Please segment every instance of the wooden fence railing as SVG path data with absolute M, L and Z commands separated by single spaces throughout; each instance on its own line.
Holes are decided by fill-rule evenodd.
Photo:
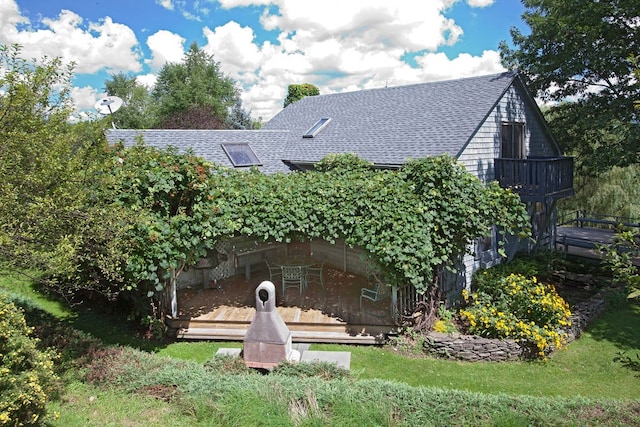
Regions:
M 589 227 L 596 228 L 615 229 L 621 227 L 640 228 L 640 219 L 636 218 L 627 217 L 608 214 L 601 214 L 580 210 L 564 215 L 560 219 L 559 217 L 558 225 L 565 225 L 574 224 L 579 227 Z

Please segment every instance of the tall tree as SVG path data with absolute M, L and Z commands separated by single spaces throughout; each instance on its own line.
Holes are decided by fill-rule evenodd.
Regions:
M 63 138 L 68 128 L 67 120 L 71 112 L 70 88 L 71 68 L 64 68 L 59 59 L 44 58 L 39 62 L 32 63 L 20 58 L 20 46 L 0 46 L 0 68 L 3 72 L 0 76 L 0 257 L 25 265 L 36 261 L 33 252 L 42 255 L 37 261 L 43 262 L 47 252 L 54 258 L 56 242 L 61 242 L 63 236 L 52 236 L 43 226 L 61 228 L 63 220 L 68 212 L 59 209 L 56 216 L 51 215 L 51 211 L 61 206 L 57 202 L 67 201 L 68 159 L 73 157 L 73 147 Z
M 511 31 L 513 50 L 503 41 L 500 46 L 503 65 L 520 71 L 536 94 L 547 101 L 560 102 L 558 106 L 550 110 L 550 125 L 563 148 L 577 156 L 577 164 L 581 172 L 594 175 L 615 165 L 620 166 L 640 162 L 638 113 L 632 106 L 640 91 L 640 83 L 633 76 L 633 66 L 630 58 L 640 50 L 639 18 L 640 14 L 640 2 L 624 0 L 521 0 L 526 9 L 523 18 L 531 30 L 527 36 L 514 27 Z
M 287 96 L 284 101 L 284 108 L 291 104 L 307 96 L 316 96 L 320 94 L 319 89 L 315 86 L 308 83 L 302 84 L 292 84 L 288 86 L 288 92 Z
M 156 126 L 163 128 L 194 128 L 207 129 L 226 128 L 229 112 L 234 106 L 239 98 L 238 90 L 233 79 L 224 75 L 220 69 L 219 63 L 214 61 L 213 56 L 209 55 L 193 43 L 187 53 L 183 63 L 168 63 L 160 70 L 157 81 L 152 93 L 153 98 L 158 107 L 158 117 Z
M 111 223 L 115 230 L 122 226 L 121 215 L 111 215 L 96 202 L 94 187 L 100 178 L 94 165 L 105 152 L 106 144 L 103 133 L 91 123 L 72 125 L 67 122 L 72 110 L 70 92 L 73 66 L 65 67 L 58 58 L 46 58 L 32 62 L 20 59 L 20 48 L 2 46 L 0 50 L 0 69 L 5 70 L 0 79 L 0 175 L 0 259 L 18 267 L 36 268 L 51 277 L 56 276 L 72 281 L 77 278 L 81 264 L 94 266 L 102 262 L 97 255 L 94 259 L 81 260 L 85 248 L 92 246 L 107 252 L 113 236 L 108 229 Z
M 4 70 L 0 80 L 0 262 L 21 268 L 36 269 L 45 275 L 47 284 L 64 294 L 72 294 L 80 288 L 96 290 L 103 294 L 111 294 L 111 287 L 124 279 L 122 272 L 126 263 L 123 240 L 113 238 L 128 228 L 126 224 L 130 216 L 121 207 L 104 205 L 100 200 L 100 184 L 102 177 L 98 170 L 103 158 L 108 155 L 105 137 L 99 122 L 88 122 L 72 125 L 67 121 L 72 111 L 70 92 L 73 67 L 63 65 L 59 59 L 44 58 L 39 61 L 20 60 L 20 48 L 2 46 L 0 50 L 0 69 Z
M 151 93 L 147 87 L 137 82 L 135 76 L 129 76 L 123 73 L 111 74 L 111 79 L 105 81 L 105 90 L 107 94 L 120 97 L 123 101 L 123 105 L 114 115 L 116 125 L 121 128 L 132 129 L 142 129 L 151 128 L 155 119 L 151 97 Z

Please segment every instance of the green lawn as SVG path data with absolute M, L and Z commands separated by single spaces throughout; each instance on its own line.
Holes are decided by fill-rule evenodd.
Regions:
M 477 363 L 449 361 L 425 357 L 407 357 L 385 347 L 313 344 L 311 350 L 351 351 L 351 374 L 362 379 L 378 378 L 403 382 L 413 386 L 431 386 L 493 394 L 502 393 L 539 396 L 578 396 L 598 398 L 613 398 L 640 399 L 640 378 L 634 376 L 634 372 L 613 361 L 618 351 L 640 351 L 640 334 L 627 334 L 631 330 L 640 331 L 640 305 L 630 305 L 614 311 L 610 311 L 601 316 L 580 339 L 569 344 L 567 348 L 556 352 L 546 361 L 523 362 Z M 208 360 L 221 347 L 241 347 L 242 343 L 198 342 L 177 342 L 157 351 L 161 355 L 201 362 Z M 606 331 L 613 327 L 617 332 L 609 335 Z
M 413 386 L 432 386 L 486 393 L 505 393 L 538 396 L 578 396 L 600 398 L 617 398 L 640 399 L 640 378 L 634 376 L 634 372 L 613 361 L 618 351 L 627 351 L 629 355 L 640 350 L 640 304 L 623 306 L 607 312 L 598 318 L 581 338 L 569 344 L 567 348 L 556 352 L 546 361 L 523 362 L 477 363 L 449 361 L 431 358 L 409 358 L 385 347 L 313 344 L 311 350 L 350 351 L 352 375 L 364 379 L 378 378 L 403 382 Z M 176 342 L 158 350 L 158 354 L 202 363 L 209 359 L 221 347 L 241 347 L 242 343 L 198 342 Z
M 362 379 L 374 378 L 398 381 L 414 386 L 433 386 L 487 393 L 505 393 L 538 396 L 573 396 L 640 399 L 640 378 L 634 376 L 634 372 L 613 361 L 618 352 L 625 351 L 629 354 L 640 351 L 640 304 L 625 304 L 620 307 L 608 311 L 597 319 L 581 338 L 569 344 L 567 348 L 557 352 L 545 362 L 522 362 L 476 363 L 449 361 L 425 357 L 407 357 L 385 347 L 313 344 L 311 348 L 315 350 L 350 351 L 352 375 Z M 159 343 L 138 339 L 125 321 L 116 316 L 102 314 L 89 310 L 73 310 L 41 294 L 25 276 L 5 275 L 0 277 L 0 286 L 33 299 L 48 312 L 69 323 L 75 328 L 88 332 L 109 344 L 127 345 L 164 356 L 203 363 L 214 355 L 219 347 L 242 347 L 242 342 L 189 342 Z
M 351 351 L 351 385 L 346 388 L 339 382 L 330 382 L 341 403 L 331 402 L 331 397 L 308 395 L 305 399 L 321 401 L 324 412 L 310 415 L 315 421 L 301 425 L 343 425 L 347 419 L 358 419 L 363 409 L 348 392 L 352 387 L 355 393 L 379 393 L 386 389 L 388 393 L 400 395 L 417 393 L 414 404 L 422 399 L 443 399 L 438 405 L 445 405 L 437 419 L 447 420 L 447 399 L 453 399 L 466 408 L 457 414 L 470 425 L 506 425 L 547 424 L 550 418 L 535 418 L 549 406 L 551 419 L 562 418 L 569 408 L 578 408 L 578 413 L 569 412 L 571 419 L 560 425 L 580 425 L 580 408 L 596 406 L 602 411 L 598 423 L 605 419 L 610 426 L 625 420 L 627 410 L 634 421 L 640 417 L 640 378 L 638 373 L 612 360 L 621 350 L 633 355 L 640 350 L 640 304 L 622 304 L 599 317 L 582 337 L 543 362 L 474 363 L 449 361 L 427 357 L 408 357 L 388 347 L 332 345 L 311 345 L 313 350 Z M 172 360 L 194 364 L 183 373 L 176 368 L 168 373 L 172 387 L 213 387 L 211 402 L 184 398 L 173 401 L 87 384 L 73 373 L 67 378 L 64 398 L 52 402 L 52 410 L 60 413 L 60 419 L 52 425 L 166 425 L 167 421 L 174 425 L 257 425 L 261 410 L 274 412 L 274 420 L 291 420 L 292 408 L 286 409 L 286 389 L 299 385 L 320 394 L 325 387 L 322 383 L 306 382 L 276 385 L 272 379 L 268 382 L 276 393 L 269 405 L 257 400 L 264 398 L 259 391 L 244 393 L 245 387 L 256 387 L 255 379 L 219 379 L 203 384 L 204 372 L 196 373 L 221 347 L 242 347 L 242 342 L 152 342 L 138 338 L 126 322 L 117 317 L 90 310 L 71 309 L 44 296 L 24 276 L 0 276 L 0 287 L 28 297 L 49 313 L 77 329 L 88 332 L 109 344 L 120 344 Z M 375 420 L 364 425 L 392 425 L 394 420 L 385 418 L 386 414 L 401 410 L 392 406 L 361 415 Z M 420 418 L 425 414 L 406 407 L 402 412 Z M 476 418 L 472 409 L 480 404 L 484 411 Z M 610 412 L 623 411 L 620 419 L 611 419 Z M 243 411 L 238 409 L 257 405 L 257 409 Z M 154 381 L 157 376 L 153 375 L 140 381 Z M 396 425 L 414 425 L 405 420 Z M 434 418 L 425 418 L 427 424 L 434 423 Z M 620 408 L 616 401 L 629 402 Z M 592 402 L 574 399 L 599 399 Z M 523 415 L 520 409 L 532 412 Z M 194 390 L 193 395 L 203 392 Z

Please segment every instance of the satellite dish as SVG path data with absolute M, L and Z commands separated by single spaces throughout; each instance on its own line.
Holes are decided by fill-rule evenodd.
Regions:
M 108 96 L 95 103 L 95 108 L 100 114 L 105 115 L 113 114 L 116 111 L 121 107 L 123 102 L 122 99 L 116 96 Z
M 116 96 L 108 96 L 95 103 L 95 108 L 100 114 L 105 115 L 111 115 L 121 107 L 123 102 L 122 99 Z M 115 130 L 116 127 L 115 124 L 112 119 L 112 126 Z

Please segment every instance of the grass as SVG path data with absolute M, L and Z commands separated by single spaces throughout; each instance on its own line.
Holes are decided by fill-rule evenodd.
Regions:
M 201 341 L 187 342 L 186 341 L 172 343 L 161 349 L 156 352 L 158 355 L 163 356 L 171 357 L 183 360 L 191 360 L 199 363 L 203 363 L 211 359 L 220 348 L 242 348 L 242 342 Z
M 41 292 L 35 281 L 37 276 L 28 272 L 24 273 L 20 273 L 6 270 L 0 270 L 0 289 L 4 289 L 27 298 L 47 312 L 63 322 L 74 318 L 77 314 L 73 310 L 63 303 L 49 297 Z
M 94 366 L 113 366 L 110 370 L 96 370 L 104 374 L 102 378 L 93 378 L 97 385 L 93 390 L 83 383 L 80 395 L 86 406 L 91 404 L 90 392 L 98 393 L 93 402 L 102 400 L 111 405 L 116 414 L 110 414 L 108 419 L 122 420 L 126 412 L 134 415 L 126 425 L 143 425 L 138 418 L 144 405 L 137 399 L 141 393 L 144 400 L 152 393 L 172 404 L 167 408 L 158 405 L 149 416 L 149 425 L 156 425 L 164 411 L 171 411 L 171 416 L 178 417 L 173 424 L 181 425 L 185 418 L 191 420 L 191 425 L 283 425 L 333 425 L 337 426 L 386 425 L 410 426 L 419 425 L 633 425 L 640 422 L 640 401 L 551 397 L 547 398 L 501 394 L 494 395 L 430 387 L 413 387 L 397 381 L 346 378 L 328 379 L 277 374 L 263 375 L 254 372 L 241 375 L 228 373 L 223 370 L 213 371 L 198 363 L 154 356 L 131 349 L 111 353 L 106 361 L 96 361 Z M 80 424 L 69 418 L 69 425 L 99 425 L 89 422 Z M 118 400 L 120 396 L 129 396 L 132 401 Z M 68 409 L 68 405 L 61 405 L 60 410 Z M 94 411 L 100 410 L 96 402 Z
M 133 426 L 164 426 L 169 425 L 177 427 L 195 425 L 180 410 L 168 402 L 160 400 L 152 396 L 138 395 L 134 398 L 129 394 L 123 393 L 119 390 L 93 386 L 79 381 L 69 381 L 66 386 L 64 399 L 53 402 L 49 410 L 58 413 L 57 419 L 51 424 L 55 426 Z
M 351 376 L 344 380 L 321 380 L 317 378 L 294 378 L 283 375 L 244 375 L 209 372 L 206 364 L 220 347 L 242 347 L 241 342 L 152 342 L 137 337 L 128 324 L 118 317 L 80 308 L 70 309 L 40 293 L 37 288 L 22 276 L 0 275 L 0 287 L 30 298 L 41 308 L 72 327 L 92 334 L 107 343 L 139 349 L 142 353 L 127 353 L 115 363 L 106 363 L 102 369 L 114 369 L 117 383 L 94 384 L 87 382 L 82 372 L 70 372 L 65 376 L 65 396 L 51 403 L 51 411 L 59 412 L 59 418 L 50 425 L 68 426 L 241 425 L 510 425 L 581 425 L 596 422 L 608 425 L 623 425 L 640 421 L 640 379 L 634 371 L 613 360 L 618 352 L 637 353 L 640 348 L 640 305 L 623 304 L 599 317 L 581 338 L 543 362 L 473 363 L 448 361 L 425 357 L 409 357 L 388 347 L 324 345 L 314 344 L 312 350 L 351 351 Z M 154 360 L 146 362 L 145 354 Z
M 69 326 L 73 328 L 90 334 L 107 344 L 120 345 L 125 345 L 149 351 L 155 351 L 166 345 L 163 343 L 141 339 L 130 323 L 120 314 L 98 311 L 93 308 L 81 306 L 71 307 L 67 304 L 42 292 L 41 288 L 36 281 L 31 279 L 35 276 L 1 270 L 0 275 L 0 288 L 27 298 L 44 311 Z
M 352 353 L 352 368 L 360 378 L 380 378 L 399 381 L 415 386 L 432 386 L 493 394 L 502 393 L 538 396 L 579 396 L 597 398 L 640 399 L 640 378 L 634 376 L 633 372 L 613 360 L 619 351 L 640 351 L 640 305 L 626 305 L 604 313 L 581 338 L 569 344 L 567 348 L 559 351 L 546 361 L 485 363 L 455 362 L 429 358 L 409 359 L 386 349 L 341 348 Z M 337 346 L 314 346 L 315 350 L 339 350 Z
M 342 351 L 351 351 L 351 374 L 360 379 L 380 379 L 398 381 L 414 386 L 430 386 L 484 393 L 497 394 L 501 393 L 536 396 L 580 396 L 594 398 L 629 399 L 640 399 L 640 380 L 632 371 L 613 360 L 619 351 L 640 351 L 640 333 L 633 331 L 640 331 L 640 305 L 626 304 L 602 314 L 580 339 L 569 344 L 567 348 L 559 351 L 546 361 L 481 363 L 450 361 L 426 357 L 409 357 L 386 347 L 313 344 L 311 350 Z M 241 343 L 207 342 L 175 342 L 157 351 L 159 355 L 202 363 L 211 358 L 220 347 L 241 347 Z

